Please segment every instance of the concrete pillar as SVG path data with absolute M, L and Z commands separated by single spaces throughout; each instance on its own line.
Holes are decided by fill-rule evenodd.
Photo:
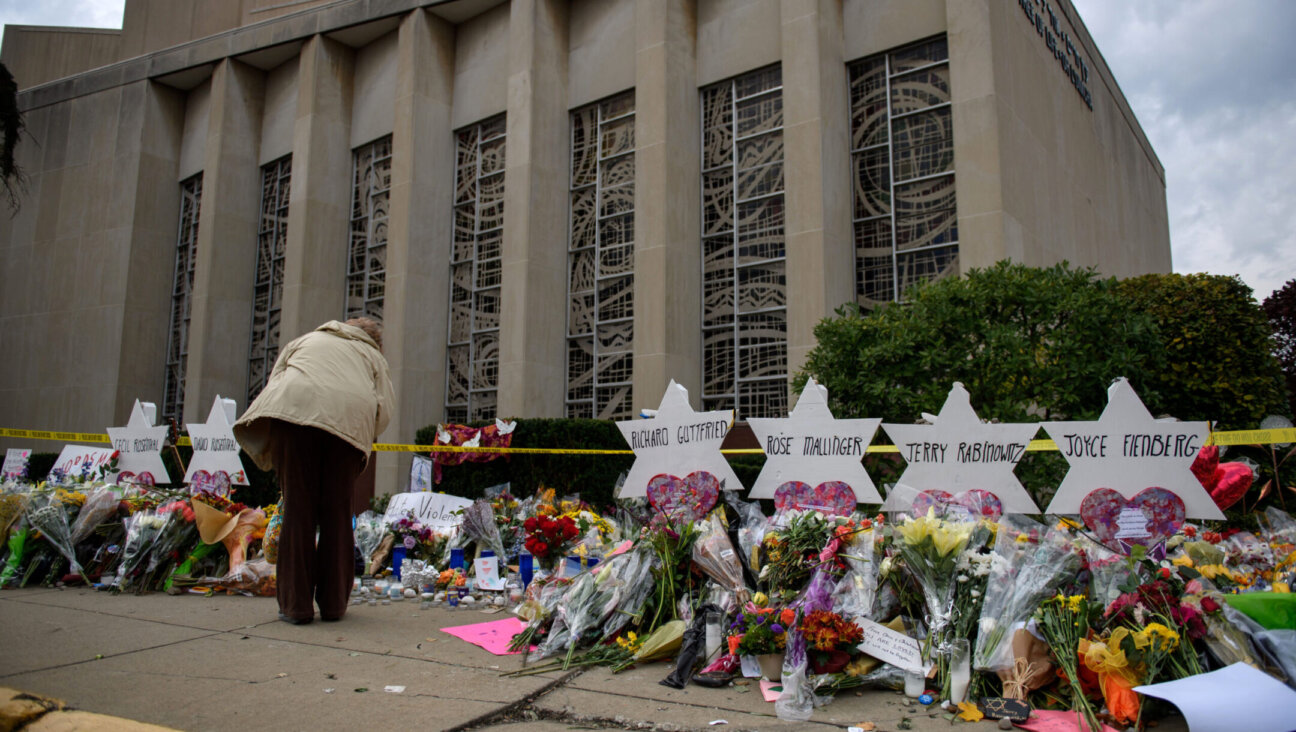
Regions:
M 261 191 L 261 172 L 258 164 L 264 95 L 264 73 L 233 59 L 225 59 L 213 72 L 196 260 L 185 391 L 185 422 L 203 422 L 215 395 L 236 399 L 243 410 L 247 391 L 248 347 L 251 327 L 253 286 Z
M 455 150 L 451 118 L 455 46 L 454 27 L 419 8 L 404 18 L 399 29 L 387 259 L 387 284 L 384 308 L 384 352 L 390 364 L 397 400 L 390 425 L 382 441 L 411 443 L 418 429 L 443 418 L 448 310 L 446 287 L 449 275 L 454 160 Z M 386 493 L 402 485 L 402 476 L 408 474 L 410 458 L 405 454 L 380 453 L 376 489 Z
M 563 414 L 566 376 L 566 345 L 565 341 L 568 160 L 570 152 L 567 94 L 568 39 L 567 0 L 514 0 L 510 3 L 505 202 L 502 254 L 502 297 L 498 415 L 502 416 L 559 417 Z
M 128 416 L 136 398 L 162 405 L 163 379 L 174 272 L 179 206 L 178 170 L 185 111 L 184 93 L 153 82 L 141 81 L 123 87 L 113 165 L 115 184 L 106 193 L 112 198 L 107 215 L 105 236 L 108 241 L 128 240 L 125 290 L 113 414 L 122 419 Z
M 788 357 L 789 378 L 796 373 L 815 344 L 813 327 L 842 304 L 854 300 L 855 263 L 851 219 L 849 100 L 845 67 L 841 0 L 781 0 L 781 18 L 787 261 Z
M 353 166 L 349 145 L 354 61 L 352 50 L 319 34 L 304 43 L 299 60 L 297 111 L 293 135 L 293 171 L 285 257 L 284 291 L 280 340 L 282 345 L 326 321 L 343 317 Z
M 636 68 L 635 293 L 633 407 L 655 407 L 671 378 L 688 387 L 692 404 L 699 408 L 702 383 L 701 344 L 701 266 L 699 93 L 697 87 L 696 0 L 636 0 Z

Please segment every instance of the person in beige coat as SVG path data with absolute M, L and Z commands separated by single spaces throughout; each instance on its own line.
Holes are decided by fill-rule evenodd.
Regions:
M 352 583 L 354 543 L 351 510 L 353 485 L 368 459 L 375 437 L 386 428 L 394 398 L 388 364 L 381 351 L 382 327 L 368 318 L 357 318 L 345 322 L 331 321 L 289 343 L 278 356 L 266 386 L 233 428 L 238 442 L 261 469 L 275 470 L 285 503 L 278 561 L 278 601 L 281 619 L 297 625 L 312 622 L 316 603 L 323 621 L 339 620 L 344 615 Z

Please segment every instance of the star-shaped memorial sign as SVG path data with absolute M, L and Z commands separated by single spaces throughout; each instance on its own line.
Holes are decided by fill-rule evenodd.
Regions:
M 665 391 L 655 418 L 621 421 L 617 425 L 636 457 L 623 487 L 621 497 L 646 497 L 649 483 L 654 477 L 665 474 L 684 479 L 696 472 L 707 472 L 723 483 L 724 490 L 735 490 L 741 487 L 739 480 L 720 451 L 720 446 L 733 423 L 733 410 L 695 412 L 689 404 L 687 390 L 672 380 Z
M 118 470 L 119 480 L 134 479 L 147 484 L 169 483 L 170 479 L 160 455 L 169 428 L 165 425 L 154 426 L 153 422 L 156 416 L 156 406 L 151 403 L 142 403 L 136 399 L 127 425 L 123 427 L 108 427 L 107 431 L 114 450 L 119 453 Z
M 1038 513 L 1038 507 L 1012 471 L 1038 429 L 1038 424 L 988 424 L 981 421 L 971 406 L 969 394 L 960 382 L 953 385 L 934 425 L 882 424 L 883 428 L 894 441 L 907 464 L 896 488 L 907 487 L 914 490 L 891 490 L 884 508 L 888 510 L 908 510 L 914 491 L 943 491 L 953 495 L 956 500 L 964 491 L 979 490 L 994 493 L 1005 513 Z
M 233 399 L 223 399 L 217 394 L 205 424 L 186 424 L 193 446 L 193 455 L 184 479 L 194 489 L 211 486 L 219 493 L 226 493 L 228 485 L 249 485 L 239 455 L 240 447 L 232 432 L 232 424 L 236 418 L 237 407 Z M 224 478 L 218 475 L 224 472 Z
M 844 483 L 851 489 L 858 503 L 880 503 L 882 499 L 861 461 L 880 423 L 880 419 L 835 419 L 827 405 L 828 389 L 811 379 L 807 383 L 788 418 L 752 418 L 747 421 L 768 457 L 749 495 L 753 498 L 773 498 L 780 487 L 787 483 L 798 482 L 814 487 L 829 483 Z
M 1048 507 L 1048 512 L 1056 514 L 1078 514 L 1085 496 L 1103 487 L 1114 490 L 1127 499 L 1132 499 L 1146 488 L 1159 487 L 1178 495 L 1183 502 L 1188 518 L 1223 519 L 1224 514 L 1189 468 L 1210 433 L 1207 422 L 1156 421 L 1126 379 L 1120 378 L 1108 388 L 1108 403 L 1097 421 L 1053 422 L 1042 425 L 1069 463 L 1070 468 Z

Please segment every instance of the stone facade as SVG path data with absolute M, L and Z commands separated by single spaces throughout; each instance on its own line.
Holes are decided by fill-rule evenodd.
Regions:
M 493 392 L 499 416 L 563 417 L 578 395 L 601 417 L 652 407 L 672 377 L 702 406 L 704 373 L 715 371 L 703 346 L 702 322 L 720 301 L 736 323 L 730 351 L 741 403 L 746 359 L 765 358 L 764 382 L 793 375 L 814 343 L 813 326 L 840 305 L 859 299 L 857 139 L 853 138 L 852 64 L 872 58 L 895 75 L 906 70 L 898 50 L 932 40 L 945 56 L 929 74 L 942 95 L 924 135 L 944 124 L 951 137 L 900 150 L 901 108 L 917 90 L 893 76 L 890 151 L 953 170 L 939 211 L 940 277 L 1007 258 L 1037 266 L 1065 260 L 1119 277 L 1171 269 L 1163 169 L 1069 0 L 380 0 L 128 0 L 122 31 L 6 27 L 2 58 L 17 77 L 29 132 L 18 154 L 29 180 L 16 216 L 0 219 L 0 400 L 4 426 L 88 432 L 123 423 L 136 397 L 163 405 L 164 371 L 179 316 L 173 313 L 182 182 L 201 173 L 202 192 L 187 323 L 182 422 L 200 422 L 216 393 L 247 405 L 250 342 L 270 349 L 346 311 L 348 273 L 361 264 L 382 297 L 380 307 L 399 404 L 384 442 L 409 442 L 419 427 L 445 419 L 456 374 L 447 347 L 457 312 L 472 313 L 463 328 L 498 328 L 470 358 L 464 387 Z M 743 157 L 743 124 L 779 127 L 777 155 L 747 161 L 768 175 L 752 200 L 779 218 L 759 233 L 769 261 L 752 265 L 742 219 L 734 222 L 734 271 L 704 270 L 703 147 L 702 89 L 734 83 L 736 156 Z M 592 331 L 600 344 L 580 352 L 570 320 L 585 314 L 571 299 L 581 253 L 572 248 L 574 111 L 628 92 L 633 106 L 633 156 L 599 167 L 599 186 L 622 186 L 626 211 L 597 211 L 601 229 L 623 237 L 599 247 L 587 283 L 596 314 L 613 298 L 631 298 L 624 327 Z M 503 115 L 502 190 L 489 168 L 464 169 L 456 133 Z M 282 220 L 266 223 L 263 203 L 263 166 L 273 164 L 287 199 Z M 382 224 L 356 232 L 361 175 L 380 176 L 379 197 L 364 199 Z M 743 107 L 743 78 L 776 68 L 780 87 Z M 398 490 L 408 463 L 384 453 L 379 465 L 379 490 Z M 358 164 L 355 150 L 389 138 L 390 158 L 379 169 Z M 624 373 L 633 365 L 628 384 L 596 394 L 577 382 Z M 633 291 L 600 290 L 632 261 Z M 259 256 L 258 246 L 279 225 L 279 258 Z M 727 199 L 741 218 L 746 182 Z M 759 335 L 744 320 L 765 318 Z M 891 254 L 902 269 L 904 243 Z

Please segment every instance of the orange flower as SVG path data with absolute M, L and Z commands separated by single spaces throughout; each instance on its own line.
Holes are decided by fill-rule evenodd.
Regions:
M 727 637 L 728 648 L 731 655 L 738 655 L 738 647 L 743 639 L 743 635 L 731 635 Z
M 790 608 L 783 608 L 778 617 L 781 624 L 786 627 L 791 625 L 794 621 L 796 617 L 795 611 Z

